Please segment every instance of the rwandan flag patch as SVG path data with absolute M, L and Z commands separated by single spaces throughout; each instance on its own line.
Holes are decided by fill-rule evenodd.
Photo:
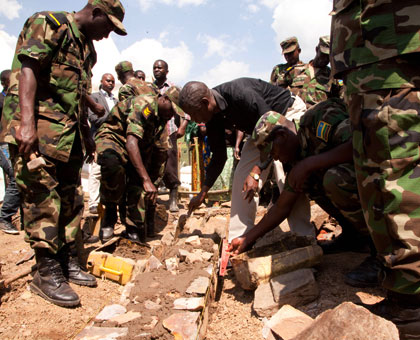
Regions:
M 329 136 L 329 134 L 331 130 L 331 125 L 323 121 L 320 121 L 317 128 L 316 136 L 326 142 L 328 142 Z

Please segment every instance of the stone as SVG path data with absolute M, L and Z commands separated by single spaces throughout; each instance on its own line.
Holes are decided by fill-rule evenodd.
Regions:
M 205 301 L 203 297 L 194 297 L 192 298 L 180 298 L 174 301 L 174 309 L 184 310 L 193 311 L 199 311 L 203 309 L 205 304 Z
M 278 304 L 280 306 L 287 304 L 294 306 L 300 306 L 314 301 L 319 295 L 319 289 L 311 269 L 305 268 L 306 269 L 301 269 L 272 278 L 270 281 L 272 292 L 274 299 Z
M 20 297 L 25 300 L 31 299 L 32 297 L 32 293 L 29 291 L 24 291 L 26 292 L 22 293 Z
M 148 261 L 148 259 L 139 259 L 141 260 L 137 260 L 136 265 L 136 267 L 139 273 L 143 273 L 146 269 Z
M 146 271 L 152 271 L 161 268 L 163 266 L 161 262 L 154 256 L 153 255 L 149 258 L 148 263 L 146 266 Z
M 161 243 L 167 246 L 170 246 L 172 243 L 174 238 L 174 234 L 173 233 L 169 231 L 169 232 L 164 233 L 161 239 Z
M 228 222 L 227 218 L 224 216 L 220 216 L 216 215 L 218 216 L 213 216 L 209 218 L 202 229 L 203 234 L 208 235 L 217 234 L 222 239 L 226 237 Z
M 128 332 L 128 328 L 121 328 L 99 327 L 87 327 L 74 338 L 74 340 L 96 340 L 100 339 L 105 340 L 113 340 L 117 339 L 121 337 L 127 336 Z
M 159 303 L 151 301 L 152 300 L 146 300 L 144 304 L 145 308 L 149 310 L 158 310 L 162 308 L 162 307 Z
M 198 217 L 192 216 L 188 218 L 184 227 L 184 231 L 189 233 L 190 234 L 194 232 L 196 230 L 200 230 L 200 227 L 204 219 Z
M 137 312 L 130 311 L 126 313 L 115 317 L 109 320 L 110 321 L 117 322 L 119 326 L 120 325 L 124 324 L 137 319 L 141 317 L 141 314 Z
M 282 340 L 291 340 L 306 328 L 310 326 L 314 321 L 311 317 L 289 305 L 284 305 L 277 313 L 273 315 L 271 319 L 267 322 L 266 326 Z
M 175 339 L 190 340 L 195 340 L 197 336 L 198 330 L 198 321 L 200 314 L 199 312 L 186 312 L 174 314 L 169 317 L 163 321 L 163 326 L 167 329 L 174 335 Z
M 186 256 L 185 263 L 189 264 L 203 262 L 203 258 L 201 257 L 200 253 L 194 252 L 196 253 L 190 253 Z
M 270 282 L 261 283 L 255 291 L 254 294 L 254 300 L 252 308 L 259 317 L 269 317 L 275 313 L 279 308 L 278 304 L 275 301 L 272 292 Z
M 152 316 L 152 321 L 148 324 L 144 325 L 143 328 L 147 330 L 153 330 L 155 328 L 159 321 L 159 318 L 156 316 Z
M 185 240 L 185 244 L 188 244 L 194 246 L 200 246 L 201 244 L 201 243 L 200 239 L 198 235 L 194 235 L 189 237 Z
M 179 257 L 181 262 L 185 261 L 187 256 L 191 253 L 190 252 L 184 249 L 180 248 L 178 252 Z
M 130 297 L 131 291 L 134 286 L 134 282 L 130 282 L 124 286 L 123 287 L 123 288 L 120 299 L 120 304 L 124 305 L 124 306 L 128 305 L 130 301 Z
M 397 328 L 393 323 L 371 313 L 363 307 L 354 304 L 350 302 L 344 302 L 332 310 L 328 310 L 317 317 L 313 323 L 292 340 L 332 340 L 343 339 L 344 334 L 346 340 L 358 340 L 362 339 L 377 340 L 398 340 L 399 336 Z
M 115 317 L 126 313 L 127 311 L 125 307 L 121 305 L 117 304 L 112 304 L 114 305 L 109 305 L 104 307 L 102 311 L 96 316 L 96 320 L 106 321 L 111 319 Z
M 210 282 L 209 278 L 205 277 L 198 277 L 198 278 L 194 280 L 187 290 L 186 293 L 189 294 L 197 294 L 204 295 L 206 292 L 210 284 Z
M 172 273 L 174 273 L 176 274 L 177 269 L 178 271 L 179 263 L 179 259 L 176 257 L 171 257 L 173 258 L 166 259 L 165 262 L 166 269 Z
M 194 249 L 193 252 L 194 253 L 198 254 L 202 259 L 204 261 L 209 261 L 213 256 L 213 254 L 202 250 L 203 249 Z

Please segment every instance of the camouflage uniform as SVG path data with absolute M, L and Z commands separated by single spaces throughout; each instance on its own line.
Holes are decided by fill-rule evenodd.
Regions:
M 335 77 L 344 79 L 351 122 L 354 130 L 353 138 L 354 158 L 358 187 L 365 218 L 376 248 L 386 268 L 383 286 L 389 290 L 405 294 L 420 294 L 420 273 L 419 246 L 420 238 L 417 225 L 420 217 L 420 174 L 419 159 L 420 125 L 420 68 L 418 63 L 420 48 L 420 6 L 418 1 L 399 1 L 391 0 L 371 2 L 367 1 L 335 0 L 332 15 L 332 71 Z
M 27 20 L 19 36 L 13 62 L 9 94 L 6 98 L 2 119 L 1 141 L 9 143 L 18 186 L 22 194 L 26 238 L 34 248 L 49 248 L 52 253 L 56 253 L 65 242 L 72 242 L 79 228 L 83 212 L 83 194 L 81 186 L 81 170 L 83 159 L 80 125 L 87 122 L 83 112 L 81 96 L 90 92 L 91 70 L 96 61 L 96 54 L 92 42 L 85 39 L 78 29 L 72 13 L 58 12 L 41 12 L 35 14 Z M 15 136 L 21 117 L 19 103 L 19 79 L 21 67 L 21 58 L 24 56 L 37 60 L 40 66 L 40 71 L 35 102 L 35 115 L 39 150 L 47 164 L 44 168 L 30 173 L 26 166 L 27 161 L 17 152 Z
M 111 203 L 120 203 L 123 194 L 127 189 L 127 225 L 138 226 L 144 222 L 145 205 L 144 192 L 141 180 L 128 158 L 128 154 L 126 150 L 126 136 L 133 133 L 138 139 L 143 163 L 153 183 L 157 185 L 163 175 L 166 153 L 169 146 L 167 133 L 165 128 L 166 120 L 161 119 L 158 114 L 157 95 L 150 93 L 131 97 L 119 103 L 111 112 L 110 119 L 101 126 L 95 138 L 98 152 L 98 162 L 101 166 L 101 200 L 104 204 Z

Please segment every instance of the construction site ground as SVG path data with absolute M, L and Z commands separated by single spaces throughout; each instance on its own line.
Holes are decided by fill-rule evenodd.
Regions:
M 82 287 L 71 284 L 80 297 L 82 303 L 79 307 L 71 309 L 62 308 L 49 303 L 29 291 L 30 275 L 11 283 L 11 288 L 0 290 L 0 340 L 23 339 L 72 339 L 107 305 L 119 303 L 123 288 L 117 283 L 111 281 L 98 279 L 98 287 L 94 288 Z M 228 273 L 224 278 L 216 301 L 212 302 L 206 340 L 248 340 L 263 339 L 262 332 L 264 321 L 258 318 L 252 310 L 253 292 L 245 291 L 237 284 L 232 270 L 228 268 Z M 372 304 L 381 300 L 384 295 L 383 289 L 377 288 L 357 289 L 344 284 L 344 274 L 359 264 L 368 254 L 348 252 L 323 256 L 322 263 L 316 269 L 316 277 L 320 290 L 320 295 L 317 300 L 307 305 L 297 308 L 313 317 L 346 301 Z M 18 266 L 15 264 L 31 250 L 24 240 L 24 235 L 22 231 L 19 236 L 0 233 L 0 258 L 2 279 L 7 278 L 34 264 L 34 259 Z M 160 237 L 169 231 L 174 231 L 179 216 L 185 209 L 173 215 L 167 208 L 167 196 L 160 196 L 159 204 L 164 205 L 163 211 L 167 211 L 167 220 L 157 218 L 157 227 Z M 85 244 L 86 254 L 101 244 Z M 319 224 L 327 215 L 319 214 L 315 222 Z M 261 207 L 258 212 L 259 219 L 264 214 L 265 209 Z M 229 209 L 220 210 L 227 219 Z M 119 224 L 116 232 L 121 232 L 124 228 Z M 188 201 L 183 201 L 184 206 Z M 138 291 L 142 287 L 136 287 Z

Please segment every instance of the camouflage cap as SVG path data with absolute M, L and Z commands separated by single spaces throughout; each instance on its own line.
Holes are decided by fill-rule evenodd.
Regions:
M 292 52 L 298 48 L 299 48 L 298 38 L 294 37 L 295 36 L 288 38 L 281 42 L 280 45 L 284 54 Z
M 179 106 L 179 95 L 181 91 L 181 89 L 176 86 L 172 86 L 165 92 L 164 96 L 165 95 L 171 100 L 173 109 L 174 109 L 175 113 L 182 117 L 185 117 L 185 113 L 184 112 Z
M 88 3 L 93 6 L 102 9 L 108 17 L 115 27 L 114 30 L 116 34 L 123 35 L 127 35 L 127 33 L 122 22 L 125 14 L 125 10 L 123 6 L 119 0 L 88 0 Z
M 127 61 L 122 61 L 115 66 L 115 70 L 117 74 L 122 74 L 126 72 L 133 71 L 133 67 L 131 62 Z
M 330 36 L 323 36 L 319 38 L 319 43 L 318 45 L 321 52 L 325 54 L 329 54 L 330 52 Z

